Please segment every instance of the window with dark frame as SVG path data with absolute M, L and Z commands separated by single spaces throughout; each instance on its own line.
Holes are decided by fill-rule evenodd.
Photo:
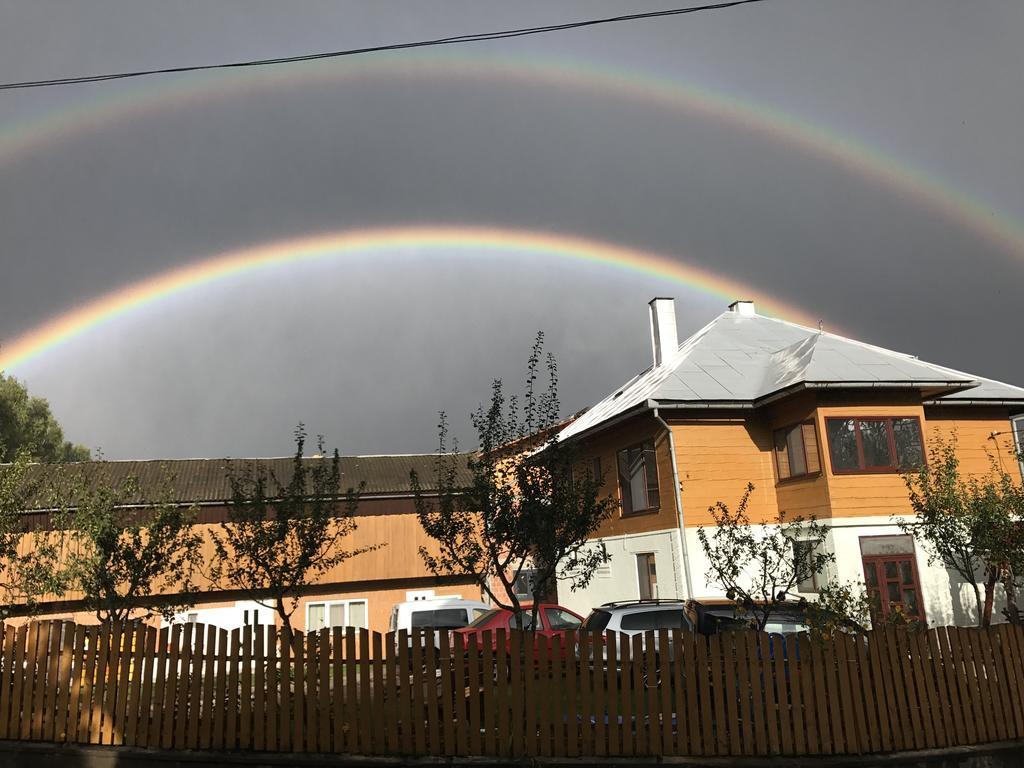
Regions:
M 660 507 L 658 476 L 655 451 L 653 440 L 618 451 L 618 467 L 622 509 L 624 515 L 654 510 Z
M 818 475 L 821 470 L 816 429 L 813 421 L 809 421 L 774 431 L 774 452 L 779 480 Z
M 838 474 L 847 473 L 898 472 L 921 466 L 924 462 L 924 449 L 920 422 L 917 417 L 828 417 L 826 421 L 826 431 L 833 472 Z

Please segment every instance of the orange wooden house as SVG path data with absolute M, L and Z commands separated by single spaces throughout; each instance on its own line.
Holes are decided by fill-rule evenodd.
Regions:
M 398 602 L 437 596 L 457 596 L 478 600 L 481 592 L 472 579 L 461 577 L 437 577 L 425 569 L 418 547 L 432 548 L 433 542 L 423 533 L 416 516 L 409 472 L 416 470 L 430 496 L 429 482 L 435 477 L 434 455 L 341 457 L 342 488 L 363 486 L 356 515 L 357 527 L 344 544 L 347 550 L 380 543 L 382 548 L 348 559 L 303 593 L 291 622 L 297 630 L 339 626 L 365 627 L 375 631 L 387 631 L 391 608 Z M 140 499 L 125 499 L 126 504 L 154 499 L 169 480 L 178 504 L 196 507 L 199 527 L 208 529 L 227 519 L 227 505 L 231 498 L 227 462 L 223 459 L 191 459 L 185 460 L 95 462 L 66 466 L 73 472 L 88 472 L 115 487 L 131 476 L 139 483 Z M 238 593 L 210 588 L 208 583 L 195 605 L 176 619 L 214 624 L 225 629 L 251 624 L 276 622 L 274 612 Z M 48 618 L 67 618 L 92 623 L 96 618 L 83 612 L 81 603 L 71 594 L 44 601 L 39 615 Z M 289 477 L 293 458 L 234 460 L 235 465 L 257 463 L 282 478 Z M 33 525 L 46 525 L 47 511 L 28 511 Z M 207 558 L 213 548 L 207 543 Z
M 756 486 L 749 511 L 753 520 L 769 521 L 783 515 L 815 516 L 831 527 L 826 544 L 836 556 L 833 572 L 824 575 L 865 583 L 893 603 L 933 624 L 975 623 L 973 591 L 939 566 L 930 566 L 920 543 L 902 534 L 894 520 L 911 512 L 900 467 L 923 460 L 934 437 L 956 435 L 963 472 L 988 473 L 991 459 L 1020 478 L 1015 438 L 1024 435 L 1024 390 L 829 333 L 757 314 L 752 302 L 740 301 L 679 344 L 672 298 L 650 301 L 652 366 L 618 388 L 563 430 L 560 438 L 577 440 L 620 504 L 618 512 L 598 533 L 613 558 L 582 592 L 560 594 L 561 603 L 582 612 L 607 601 L 643 598 L 721 597 L 706 583 L 707 566 L 695 535 L 698 527 L 712 523 L 707 509 L 718 501 L 735 506 L 749 481 Z M 812 580 L 799 589 L 812 597 L 818 585 Z

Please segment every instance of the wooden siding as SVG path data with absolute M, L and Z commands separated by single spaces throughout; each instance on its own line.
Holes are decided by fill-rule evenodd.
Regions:
M 436 545 L 423 531 L 415 514 L 383 514 L 378 510 L 378 514 L 358 515 L 358 528 L 344 542 L 343 547 L 352 550 L 375 544 L 384 544 L 381 548 L 346 560 L 325 574 L 319 581 L 320 585 L 352 585 L 356 589 L 362 583 L 394 582 L 393 588 L 402 592 L 407 588 L 416 588 L 419 582 L 433 576 L 425 567 L 419 552 L 421 545 L 429 551 L 436 551 Z M 47 596 L 46 602 L 65 602 L 81 599 L 81 594 L 68 593 L 60 596 Z M 207 534 L 202 549 L 203 562 L 209 562 L 213 553 L 213 544 Z M 206 534 L 217 529 L 216 525 L 202 524 L 198 527 Z M 209 583 L 199 580 L 200 589 L 214 591 Z M 162 590 L 160 594 L 170 594 L 177 590 Z M 60 615 L 67 615 L 63 609 Z
M 581 459 L 587 463 L 594 457 L 599 457 L 603 476 L 602 495 L 611 495 L 618 503 L 612 517 L 596 533 L 595 538 L 678 528 L 677 502 L 667 430 L 649 416 L 644 416 L 603 432 L 598 436 L 583 443 L 581 450 Z M 659 510 L 623 516 L 617 464 L 617 451 L 647 440 L 654 440 L 658 472 L 659 500 Z
M 778 517 L 778 501 L 772 451 L 772 432 L 767 424 L 740 416 L 732 417 L 719 416 L 692 420 L 675 420 L 671 422 L 675 442 L 685 526 L 699 526 L 713 523 L 708 509 L 720 500 L 732 508 L 738 504 L 748 481 L 755 485 L 747 513 L 755 523 Z
M 808 393 L 788 399 L 767 409 L 764 415 L 773 434 L 775 430 L 810 421 L 814 427 L 817 445 L 817 459 L 821 469 L 817 474 L 780 481 L 777 472 L 775 476 L 778 509 L 779 514 L 790 519 L 800 517 L 807 519 L 812 517 L 820 519 L 831 515 L 828 479 L 824 470 L 828 457 L 824 436 L 815 419 L 816 399 L 812 394 Z
M 961 466 L 961 471 L 967 474 L 982 475 L 989 473 L 993 463 L 1017 479 L 1021 479 L 1019 465 L 1014 455 L 1015 449 L 1011 424 L 1006 408 L 952 407 L 926 407 L 926 440 L 931 440 L 935 435 L 947 440 L 955 434 L 958 447 L 957 451 Z
M 671 419 L 682 492 L 684 525 L 697 526 L 710 524 L 709 507 L 720 501 L 732 506 L 738 503 L 748 481 L 756 486 L 747 512 L 753 522 L 766 522 L 782 515 L 809 518 L 887 516 L 910 513 L 905 482 L 899 473 L 834 474 L 825 429 L 826 418 L 849 416 L 915 417 L 921 420 L 926 453 L 935 435 L 956 435 L 963 472 L 978 475 L 989 473 L 992 459 L 1015 477 L 1019 477 L 1008 410 L 997 408 L 958 407 L 924 408 L 919 401 L 901 394 L 888 393 L 853 397 L 849 395 L 797 396 L 751 415 L 740 412 L 711 414 L 691 419 Z M 772 435 L 774 430 L 808 420 L 813 420 L 817 433 L 821 471 L 820 475 L 780 481 L 775 464 Z

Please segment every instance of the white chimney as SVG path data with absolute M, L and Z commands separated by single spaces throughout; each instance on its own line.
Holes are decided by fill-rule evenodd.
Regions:
M 672 359 L 678 352 L 678 341 L 674 303 L 674 298 L 656 298 L 649 301 L 651 335 L 654 364 L 655 368 Z
M 737 300 L 729 305 L 729 309 L 738 315 L 748 317 L 756 314 L 754 301 L 750 300 Z

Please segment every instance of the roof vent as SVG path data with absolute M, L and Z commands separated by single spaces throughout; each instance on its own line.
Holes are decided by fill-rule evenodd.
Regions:
M 670 360 L 677 354 L 679 345 L 678 341 L 674 303 L 674 299 L 656 297 L 649 302 L 651 335 L 654 367 L 657 367 Z
M 756 314 L 754 301 L 750 300 L 737 300 L 730 304 L 728 308 L 732 312 L 745 317 L 753 316 Z

